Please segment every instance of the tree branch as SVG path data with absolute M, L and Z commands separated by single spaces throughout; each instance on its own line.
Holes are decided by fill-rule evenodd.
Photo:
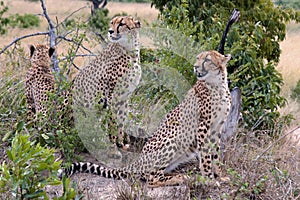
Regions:
M 102 34 L 98 32 L 94 32 L 99 38 L 100 36 L 101 41 L 105 44 L 107 45 L 108 44 L 105 39 L 102 35 Z
M 71 42 L 77 45 L 79 45 L 79 43 L 72 39 L 69 39 L 63 36 L 59 36 L 61 35 L 57 36 L 57 38 L 64 40 L 68 42 Z M 81 44 L 80 45 L 81 47 L 88 52 L 88 53 L 93 54 L 93 52 Z
M 48 14 L 47 11 L 44 1 L 45 0 L 40 0 L 41 4 L 41 6 L 43 10 L 44 17 L 45 17 L 49 25 L 49 33 L 50 43 L 50 47 L 56 47 L 56 37 L 57 39 L 56 31 L 55 27 Z M 61 71 L 60 70 L 58 66 L 58 62 L 57 55 L 56 51 L 55 51 L 52 57 L 53 66 L 53 70 L 57 72 Z
M 0 55 L 10 47 L 17 42 L 23 39 L 30 37 L 42 35 L 49 35 L 49 31 L 47 32 L 39 32 L 35 33 L 22 36 L 15 39 L 9 44 L 4 47 L 0 52 Z
M 60 24 L 62 24 L 66 22 L 71 16 L 83 9 L 88 8 L 88 6 L 84 6 L 74 11 L 63 20 Z

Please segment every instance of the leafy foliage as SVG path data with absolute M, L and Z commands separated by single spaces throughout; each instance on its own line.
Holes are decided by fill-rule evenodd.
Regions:
M 39 121 L 37 119 L 36 128 L 32 127 L 32 124 L 28 124 L 27 127 L 30 127 L 30 131 L 36 135 L 36 139 L 43 145 L 47 144 L 48 146 L 58 148 L 67 161 L 71 161 L 75 156 L 75 152 L 83 152 L 84 147 L 73 124 L 72 117 L 72 109 L 70 104 L 65 105 L 64 101 L 66 100 L 66 92 L 70 90 L 71 85 L 64 77 L 61 73 L 56 76 L 57 90 L 49 94 L 49 102 L 47 102 L 48 114 L 46 117 L 38 115 Z
M 3 1 L 0 1 L 0 35 L 6 33 L 8 27 L 16 27 L 23 28 L 38 27 L 40 24 L 40 20 L 38 16 L 32 14 L 28 14 L 20 15 L 19 14 L 11 15 L 8 17 L 4 17 L 3 15 L 8 11 L 8 7 L 6 5 L 5 6 Z
M 16 14 L 15 15 L 11 15 L 9 18 L 10 25 L 13 27 L 25 28 L 36 27 L 40 26 L 40 20 L 38 16 L 31 14 L 26 14 L 22 15 Z
M 292 89 L 292 91 L 291 98 L 295 100 L 300 103 L 300 81 L 299 79 L 295 87 L 295 88 Z
M 98 31 L 100 31 L 100 33 L 108 31 L 107 30 L 107 28 L 109 25 L 110 18 L 108 16 L 108 9 L 103 8 L 101 9 L 96 9 L 94 13 L 91 17 L 89 21 L 89 25 L 94 29 Z
M 5 66 L 4 71 L 1 73 L 0 86 L 0 136 L 2 137 L 2 141 L 10 141 L 15 134 L 21 130 L 18 128 L 18 124 L 24 124 L 26 121 L 26 108 L 25 89 L 22 74 L 24 70 L 23 66 L 26 65 L 23 61 L 24 52 L 22 48 L 19 48 L 12 52 L 7 52 L 7 55 L 2 55 L 3 61 L 1 58 L 3 66 Z
M 7 30 L 6 31 L 6 27 L 9 23 L 9 19 L 7 17 L 3 17 L 4 14 L 8 11 L 8 7 L 4 5 L 4 2 L 2 1 L 0 1 L 0 35 L 3 34 L 5 34 Z
M 189 0 L 183 1 L 175 0 L 171 1 L 159 0 L 153 0 L 152 4 L 161 11 L 160 20 L 163 26 L 181 30 L 184 34 L 195 36 L 196 41 L 205 49 L 217 49 L 231 11 L 236 7 L 241 13 L 241 17 L 238 23 L 234 25 L 228 36 L 225 51 L 233 55 L 228 67 L 229 75 L 232 82 L 232 86 L 237 86 L 241 88 L 243 93 L 243 110 L 245 122 L 248 128 L 255 126 L 255 128 L 272 128 L 274 123 L 279 117 L 278 107 L 284 106 L 286 102 L 285 98 L 280 95 L 280 89 L 283 83 L 281 75 L 275 68 L 279 60 L 280 52 L 279 42 L 285 38 L 286 26 L 286 22 L 293 20 L 300 21 L 300 13 L 292 10 L 284 10 L 275 6 L 270 0 L 240 2 L 242 1 L 206 1 L 208 0 L 196 1 Z M 192 29 L 186 28 L 192 25 Z
M 58 180 L 56 175 L 57 171 L 60 167 L 60 162 L 55 161 L 54 150 L 43 147 L 39 144 L 35 144 L 35 142 L 30 140 L 29 135 L 18 134 L 12 141 L 11 150 L 7 150 L 7 154 L 10 161 L 8 164 L 4 163 L 0 166 L 0 186 L 2 191 L 10 191 L 13 197 L 17 199 L 31 199 L 41 197 L 48 199 L 44 190 L 44 187 L 48 185 L 59 185 L 61 182 Z
M 285 8 L 289 8 L 300 9 L 300 1 L 296 0 L 276 0 L 275 3 L 276 5 L 283 6 Z

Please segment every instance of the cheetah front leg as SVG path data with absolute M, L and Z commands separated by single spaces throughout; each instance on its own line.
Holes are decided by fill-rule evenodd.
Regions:
M 206 125 L 207 123 L 203 121 L 204 122 L 200 122 L 198 129 L 197 140 L 197 155 L 199 162 L 199 168 L 202 176 L 205 176 L 213 179 L 218 177 L 220 173 L 219 156 L 219 149 L 220 139 L 216 136 L 219 136 L 215 133 L 210 133 L 209 127 Z

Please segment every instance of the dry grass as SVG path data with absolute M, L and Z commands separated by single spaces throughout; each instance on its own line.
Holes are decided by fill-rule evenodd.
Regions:
M 90 15 L 91 3 L 87 1 L 79 0 L 48 0 L 45 1 L 48 13 L 53 21 L 57 21 L 59 22 L 65 19 L 65 17 L 69 15 L 76 10 L 82 7 L 87 7 L 76 13 L 75 17 L 86 18 Z M 151 7 L 149 3 L 126 3 L 108 2 L 106 7 L 109 11 L 109 16 L 113 16 L 119 13 L 125 12 L 130 15 L 134 16 L 138 16 L 142 22 L 145 21 L 150 22 L 156 19 L 158 14 L 157 10 Z M 21 0 L 4 0 L 6 4 L 10 8 L 8 14 L 23 14 L 28 13 L 37 15 L 42 14 L 41 6 L 39 2 L 33 2 Z M 16 28 L 9 31 L 9 33 L 1 37 L 1 47 L 7 44 L 15 38 L 26 34 L 33 33 L 39 31 L 45 31 L 48 25 L 45 18 L 41 17 L 42 21 L 41 27 L 29 29 L 20 29 Z M 37 37 L 23 40 L 23 44 L 40 43 L 45 43 L 46 41 L 45 37 L 41 36 L 42 37 Z
M 18 37 L 28 34 L 45 31 L 47 30 L 48 24 L 45 18 L 41 16 L 43 11 L 39 2 L 33 2 L 21 0 L 4 0 L 5 4 L 9 7 L 9 11 L 6 15 L 13 14 L 23 14 L 28 13 L 36 15 L 40 15 L 40 19 L 42 20 L 40 27 L 36 27 L 28 29 L 23 29 L 17 28 L 9 29 L 7 34 L 1 36 L 0 48 L 2 48 Z M 89 1 L 79 0 L 48 0 L 45 1 L 48 13 L 51 19 L 56 22 L 60 23 L 68 16 L 79 8 L 83 8 L 73 16 L 81 20 L 85 20 L 90 16 L 91 4 Z M 157 18 L 158 12 L 157 10 L 151 7 L 149 3 L 126 3 L 108 2 L 106 7 L 109 11 L 109 16 L 111 17 L 119 13 L 125 12 L 126 13 L 133 16 L 137 16 L 143 24 L 150 23 Z M 26 38 L 21 41 L 21 47 L 25 49 L 25 54 L 19 59 L 25 60 L 29 60 L 29 54 L 28 45 L 41 43 L 46 44 L 48 43 L 48 37 L 44 36 L 35 36 L 37 37 Z M 89 42 L 83 42 L 84 46 L 96 52 L 99 50 L 98 43 L 93 41 L 94 34 L 86 36 L 91 40 Z M 68 54 L 67 50 L 71 46 L 65 42 L 61 42 L 56 48 L 57 55 Z M 0 55 L 0 77 L 6 69 L 7 59 L 6 55 Z M 80 67 L 87 63 L 89 59 L 79 57 L 74 59 L 75 65 Z M 72 70 L 73 75 L 77 73 L 77 70 Z M 87 53 L 83 51 L 79 51 L 79 53 Z M 24 66 L 28 65 L 27 61 Z
M 287 37 L 280 45 L 282 52 L 279 64 L 277 68 L 282 74 L 284 81 L 284 85 L 282 88 L 282 93 L 288 100 L 288 105 L 280 110 L 281 113 L 285 115 L 288 114 L 292 114 L 296 119 L 292 122 L 292 126 L 297 126 L 300 122 L 300 105 L 295 101 L 290 98 L 291 93 L 291 89 L 296 86 L 298 80 L 300 80 L 300 72 L 299 68 L 300 64 L 300 55 L 299 57 L 300 50 L 300 46 L 298 45 L 300 41 L 300 33 L 299 29 L 294 31 L 287 32 Z M 295 27 L 295 25 L 292 26 Z
M 93 175 L 87 174 L 77 174 L 71 178 L 77 185 L 77 190 L 80 194 L 84 195 L 84 199 L 156 199 L 217 199 L 259 199 L 263 200 L 280 199 L 300 199 L 300 147 L 293 143 L 282 140 L 275 141 L 263 131 L 249 132 L 242 129 L 239 132 L 239 137 L 234 139 L 231 145 L 226 147 L 225 164 L 223 167 L 223 177 L 229 177 L 230 181 L 222 181 L 218 182 L 205 180 L 197 175 L 191 175 L 189 180 L 183 185 L 171 187 L 147 188 L 143 183 L 126 181 L 119 181 L 108 179 Z M 60 191 L 60 188 L 55 189 Z

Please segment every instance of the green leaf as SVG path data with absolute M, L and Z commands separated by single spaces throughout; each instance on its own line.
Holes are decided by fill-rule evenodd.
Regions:
M 46 197 L 46 195 L 45 191 L 41 190 L 39 190 L 31 194 L 27 194 L 23 196 L 27 199 L 31 199 L 41 197 Z M 48 199 L 47 197 L 46 199 Z

